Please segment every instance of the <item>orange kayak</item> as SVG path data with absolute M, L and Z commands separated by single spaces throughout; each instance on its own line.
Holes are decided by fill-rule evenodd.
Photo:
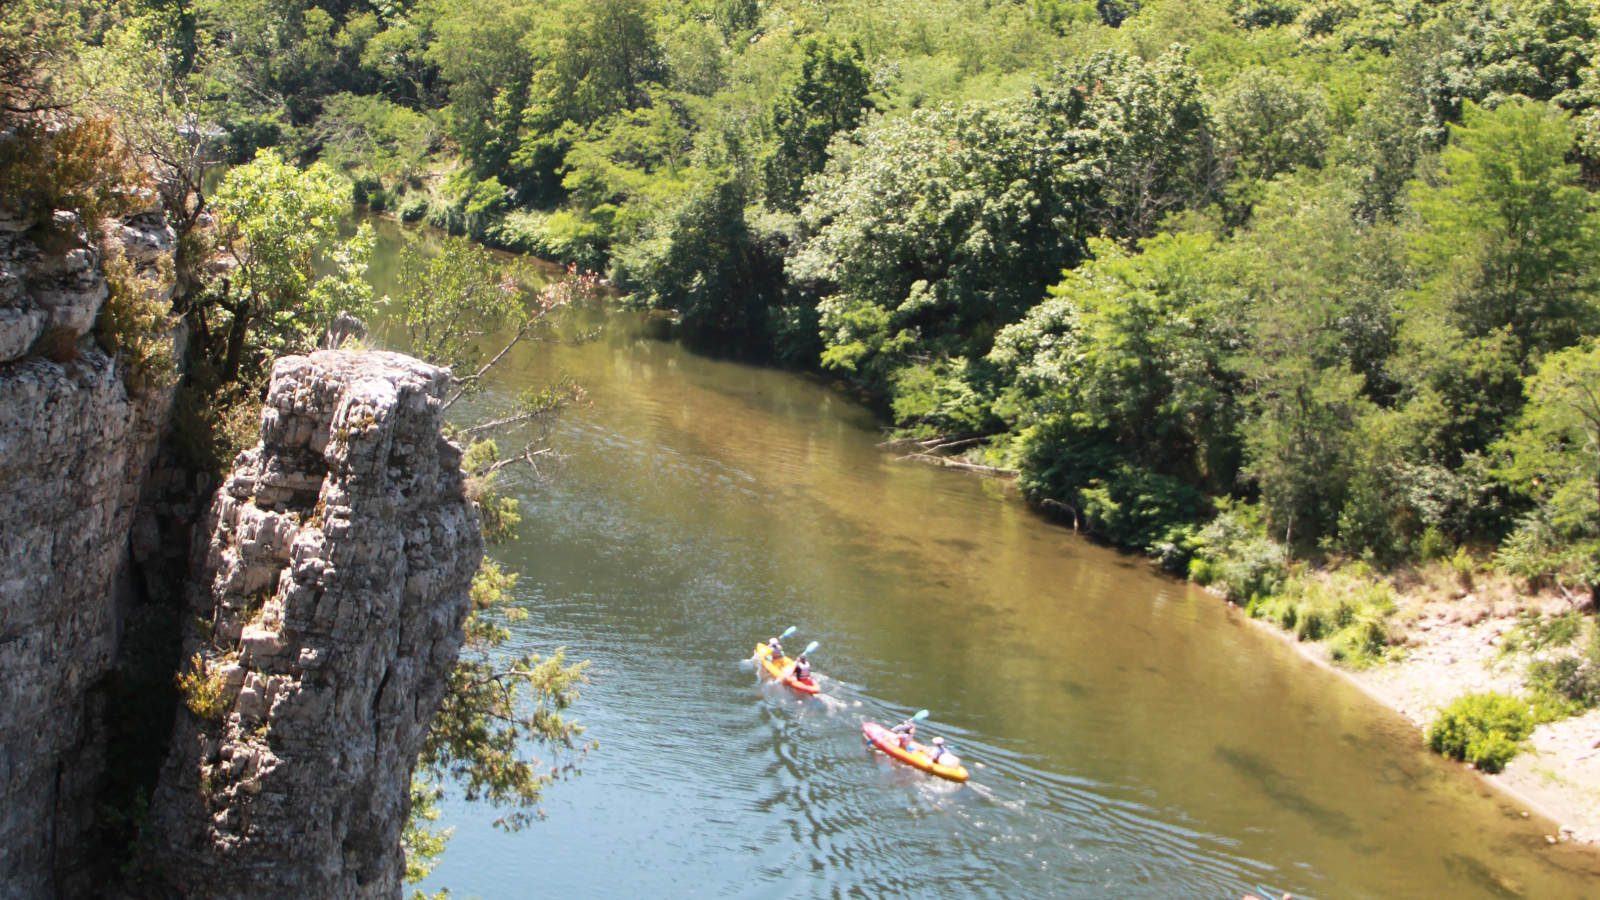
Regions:
M 863 723 L 864 736 L 878 749 L 903 762 L 923 771 L 957 782 L 965 782 L 969 776 L 965 766 L 949 767 L 933 762 L 923 750 L 917 749 L 908 751 L 902 748 L 897 734 L 871 721 Z
M 812 679 L 800 680 L 792 676 L 793 660 L 786 656 L 782 657 L 776 662 L 771 659 L 769 646 L 758 643 L 754 655 L 760 659 L 763 666 L 773 677 L 796 690 L 811 695 L 820 694 L 820 688 Z

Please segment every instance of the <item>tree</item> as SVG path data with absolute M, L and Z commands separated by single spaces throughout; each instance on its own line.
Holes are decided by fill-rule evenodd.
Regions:
M 1296 79 L 1260 67 L 1245 70 L 1231 80 L 1217 106 L 1215 114 L 1219 135 L 1233 160 L 1237 173 L 1247 179 L 1264 183 L 1281 173 L 1321 166 L 1327 142 L 1327 105 L 1321 91 L 1304 86 Z
M 255 367 L 263 370 L 273 357 L 312 348 L 340 312 L 363 318 L 372 293 L 363 276 L 373 237 L 370 226 L 363 226 L 350 240 L 338 240 L 338 224 L 347 207 L 348 187 L 325 165 L 316 164 L 301 172 L 269 151 L 261 151 L 252 163 L 231 169 L 212 199 L 217 250 L 228 263 L 228 272 L 212 295 L 212 304 L 230 314 L 217 373 L 222 384 L 239 380 L 247 346 L 259 354 Z M 315 263 L 319 248 L 332 263 L 333 274 L 319 276 Z M 208 325 L 202 311 L 201 325 Z M 205 344 L 208 330 L 200 336 Z
M 764 350 L 770 345 L 768 311 L 784 299 L 784 241 L 778 236 L 760 234 L 750 226 L 747 194 L 741 181 L 719 172 L 700 181 L 681 200 L 653 219 L 642 234 L 617 255 L 612 275 L 619 286 L 632 292 L 632 303 L 651 309 L 675 310 L 684 338 L 696 347 L 734 356 Z
M 1600 601 L 1600 346 L 1592 342 L 1548 355 L 1526 384 L 1527 402 L 1515 429 L 1501 445 L 1508 461 L 1499 474 L 1533 498 L 1536 510 L 1524 519 L 1501 553 L 1503 563 L 1521 575 L 1550 577 L 1561 586 L 1563 575 L 1590 589 L 1592 602 Z
M 1142 547 L 1152 544 L 1172 525 L 1190 521 L 1201 514 L 1201 490 L 1228 490 L 1237 466 L 1235 383 L 1226 363 L 1241 341 L 1235 298 L 1224 288 L 1226 273 L 1211 262 L 1221 249 L 1213 237 L 1201 234 L 1162 235 L 1140 243 L 1137 255 L 1101 238 L 1089 243 L 1095 257 L 1050 290 L 1052 297 L 1031 310 L 1021 322 L 1001 330 L 990 357 L 1015 384 L 1000 403 L 1020 425 L 1017 447 L 1024 489 L 1034 496 L 1068 504 L 1089 528 L 1116 542 Z
M 1440 184 L 1415 184 L 1411 196 L 1426 226 L 1415 238 L 1415 261 L 1428 278 L 1422 298 L 1424 313 L 1439 315 L 1468 338 L 1484 338 L 1504 328 L 1515 338 L 1520 359 L 1566 346 L 1600 326 L 1600 310 L 1595 306 L 1596 258 L 1600 251 L 1600 218 L 1588 193 L 1577 185 L 1578 168 L 1565 160 L 1574 142 L 1574 128 L 1568 116 L 1542 102 L 1513 100 L 1489 112 L 1469 102 L 1463 109 L 1462 125 L 1450 127 L 1451 145 L 1443 152 Z
M 1187 62 L 1188 48 L 1175 44 L 1151 63 L 1117 51 L 1103 51 L 1069 74 L 1062 85 L 1085 96 L 1081 127 L 1090 131 L 1091 154 L 1080 151 L 1082 160 L 1094 167 L 1099 195 L 1094 206 L 1102 234 L 1130 243 L 1154 235 L 1165 216 L 1189 208 L 1205 207 L 1218 192 L 1222 175 L 1212 137 L 1211 124 L 1198 74 Z
M 512 633 L 504 626 L 525 618 L 526 611 L 510 604 L 517 576 L 487 557 L 473 580 L 463 653 L 420 755 L 405 840 L 410 881 L 423 877 L 449 835 L 427 827 L 446 779 L 462 784 L 466 797 L 513 809 L 497 823 L 511 829 L 523 827 L 536 815 L 543 788 L 575 765 L 560 758 L 565 751 L 587 751 L 578 741 L 583 729 L 561 715 L 577 698 L 586 663 L 567 665 L 559 648 L 549 658 L 505 648 Z M 439 253 L 430 257 L 408 247 L 402 262 L 402 281 L 408 289 L 395 300 L 396 319 L 414 356 L 451 369 L 453 392 L 444 400 L 446 409 L 482 387 L 492 372 L 524 341 L 559 341 L 555 319 L 562 311 L 592 296 L 596 279 L 571 273 L 532 293 L 525 288 L 535 274 L 523 264 L 498 257 L 465 240 L 448 239 Z M 567 379 L 525 392 L 483 421 L 450 429 L 453 437 L 469 442 L 463 461 L 469 495 L 478 504 L 485 540 L 493 547 L 513 538 L 520 520 L 517 501 L 498 494 L 501 474 L 522 470 L 546 478 L 555 455 L 549 440 L 562 411 L 583 400 L 583 389 Z M 529 746 L 553 747 L 557 755 L 549 764 L 528 753 Z M 504 455 L 498 440 L 517 439 L 518 451 Z
M 1049 281 L 1084 257 L 1084 239 L 1093 232 L 1087 203 L 1094 193 L 1094 168 L 1076 153 L 1084 140 L 1077 126 L 1085 102 L 1081 93 L 1052 90 L 1006 103 L 935 108 L 876 123 L 860 133 L 859 145 L 811 181 L 812 193 L 800 216 L 810 235 L 788 265 L 792 279 L 815 284 L 825 295 L 818 306 L 824 341 L 823 365 L 851 372 L 879 390 L 887 386 L 893 372 L 918 358 L 986 355 L 995 330 L 1016 321 L 1043 296 Z
M 865 65 L 862 49 L 858 43 L 845 44 L 835 38 L 808 38 L 800 45 L 800 64 L 783 93 L 773 105 L 770 119 L 775 144 L 765 163 L 766 200 L 771 207 L 791 211 L 798 210 L 804 179 L 823 170 L 829 143 L 837 133 L 852 131 L 861 123 L 863 115 L 877 109 L 870 97 L 873 77 Z

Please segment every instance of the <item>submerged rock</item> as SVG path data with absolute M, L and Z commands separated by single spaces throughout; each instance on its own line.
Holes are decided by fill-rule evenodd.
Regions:
M 198 622 L 185 653 L 198 662 L 150 814 L 160 842 L 151 868 L 174 894 L 209 898 L 399 898 L 405 869 L 399 840 L 408 812 L 410 774 L 461 647 L 471 580 L 484 554 L 476 507 L 466 496 L 458 449 L 439 433 L 448 372 L 393 353 L 324 351 L 275 364 L 256 448 L 242 453 L 214 499 L 197 538 L 193 614 Z

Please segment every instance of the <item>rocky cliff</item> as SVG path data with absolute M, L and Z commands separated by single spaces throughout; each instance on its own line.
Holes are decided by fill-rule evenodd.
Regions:
M 94 822 L 93 785 L 102 767 L 103 746 L 93 739 L 89 691 L 113 666 L 126 602 L 129 530 L 144 475 L 167 417 L 172 394 L 163 390 L 130 395 L 119 361 L 105 354 L 89 335 L 109 291 L 99 266 L 102 249 L 125 256 L 144 280 L 144 291 L 171 291 L 161 267 L 172 250 L 173 235 L 156 207 L 105 225 L 99 247 L 70 213 L 59 213 L 47 227 L 0 217 L 0 897 L 49 898 L 83 869 L 84 839 Z
M 475 507 L 465 495 L 458 450 L 439 434 L 448 372 L 393 353 L 326 351 L 281 360 L 274 366 L 258 446 L 240 455 L 199 530 L 191 613 L 198 624 L 188 639 L 188 697 L 152 807 L 157 869 L 173 895 L 211 898 L 399 898 L 405 869 L 399 839 L 408 811 L 409 776 L 460 649 L 470 583 L 484 551 Z

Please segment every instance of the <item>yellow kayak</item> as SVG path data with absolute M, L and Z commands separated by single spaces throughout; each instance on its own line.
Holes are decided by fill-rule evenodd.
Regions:
M 820 694 L 820 688 L 812 679 L 800 680 L 792 676 L 793 660 L 785 656 L 776 661 L 772 660 L 770 648 L 765 644 L 757 644 L 754 656 L 759 659 L 766 670 L 776 679 L 796 690 L 811 695 Z

